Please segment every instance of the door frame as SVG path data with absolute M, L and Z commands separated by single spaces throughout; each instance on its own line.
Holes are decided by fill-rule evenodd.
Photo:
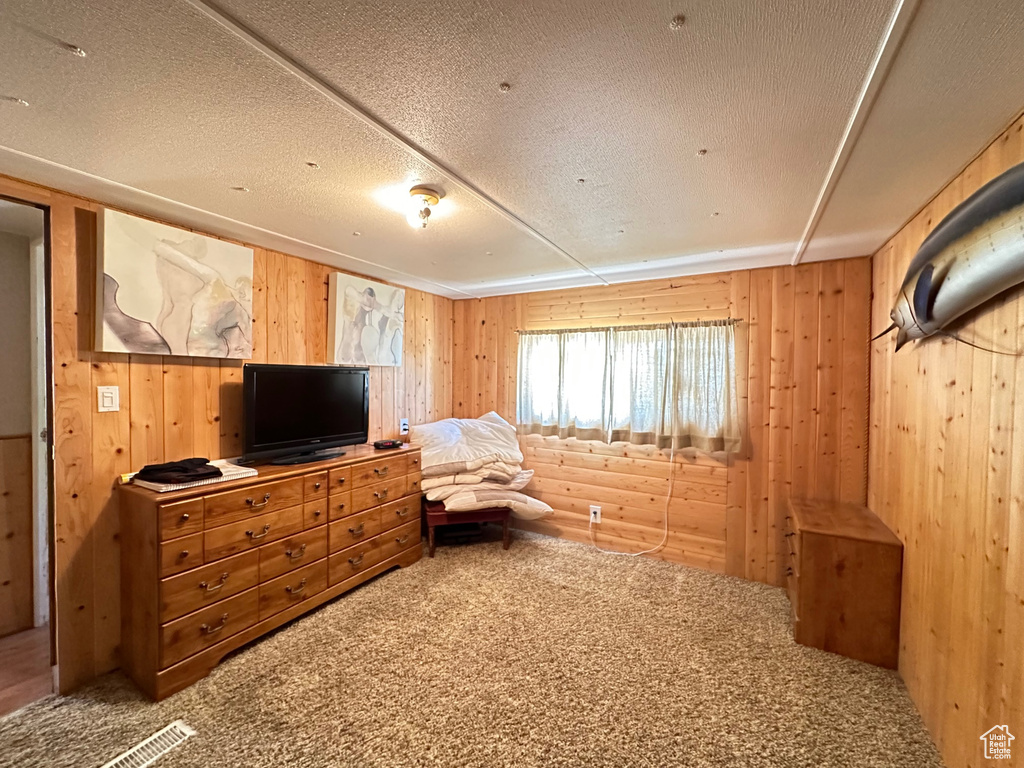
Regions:
M 51 668 L 56 665 L 56 605 L 54 544 L 55 515 L 53 416 L 53 366 L 52 323 L 50 310 L 52 269 L 51 217 L 49 205 L 7 194 L 0 194 L 0 199 L 40 210 L 43 215 L 42 253 L 38 256 L 30 251 L 30 300 L 32 343 L 30 356 L 32 381 L 32 424 L 30 432 L 32 451 L 33 563 L 33 607 L 34 627 L 49 622 Z M 42 419 L 37 418 L 41 405 L 44 414 Z

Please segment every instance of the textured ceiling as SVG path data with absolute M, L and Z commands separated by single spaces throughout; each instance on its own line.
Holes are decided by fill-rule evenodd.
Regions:
M 233 0 L 219 6 L 240 24 L 218 24 L 199 0 L 6 1 L 0 19 L 0 95 L 21 97 L 31 105 L 0 101 L 0 172 L 47 183 L 152 215 L 455 297 L 788 262 L 792 258 L 893 10 L 893 0 L 795 0 L 694 2 L 678 7 L 662 2 L 456 0 L 430 3 Z M 1021 56 L 1024 4 L 1003 0 L 924 0 L 812 240 L 806 258 L 860 255 L 874 249 L 1024 105 L 1024 67 Z M 427 230 L 414 232 L 381 195 L 390 188 L 400 200 L 416 178 L 444 189 L 446 197 Z M 327 86 L 319 90 L 271 57 L 281 52 Z M 373 117 L 368 121 L 324 92 L 332 90 Z M 60 39 L 84 48 L 85 59 L 68 53 Z M 268 47 L 262 51 L 245 39 L 245 27 Z M 668 23 L 680 11 L 687 19 L 679 30 Z
M 808 249 L 806 259 L 830 258 L 872 253 L 885 243 L 919 208 L 961 171 L 965 165 L 1024 109 L 1024 3 L 1019 0 L 923 0 L 906 37 Z

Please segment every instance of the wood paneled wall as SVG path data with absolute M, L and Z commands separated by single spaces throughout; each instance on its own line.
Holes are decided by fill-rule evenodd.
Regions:
M 949 768 L 986 765 L 979 736 L 995 724 L 1007 724 L 1021 741 L 1024 725 L 1024 397 L 1016 394 L 1024 385 L 1024 358 L 992 354 L 949 339 L 935 338 L 909 345 L 896 354 L 891 336 L 872 344 L 869 504 L 905 542 L 900 671 Z M 889 312 L 909 262 L 923 240 L 950 210 L 986 182 L 1024 159 L 1024 121 L 1021 117 L 874 256 L 873 329 L 878 333 L 889 324 Z M 962 336 L 985 346 L 1013 352 L 1024 349 L 1024 304 L 1020 290 L 995 301 L 956 329 Z
M 55 559 L 57 650 L 61 691 L 67 691 L 117 666 L 120 637 L 118 513 L 113 494 L 115 477 L 150 463 L 197 455 L 212 458 L 236 456 L 241 452 L 241 361 L 92 353 L 97 203 L 0 176 L 0 194 L 51 207 L 52 311 L 54 367 L 55 515 Z M 371 368 L 370 440 L 398 436 L 399 419 L 406 416 L 413 423 L 448 417 L 453 409 L 450 377 L 452 301 L 407 288 L 404 359 L 402 368 Z M 255 252 L 254 309 L 254 361 L 318 364 L 326 361 L 327 277 L 332 267 L 257 248 Z M 118 385 L 121 393 L 120 412 L 96 413 L 96 386 Z
M 0 637 L 31 628 L 34 622 L 33 586 L 33 530 L 31 441 L 28 435 L 0 437 Z
M 668 509 L 669 535 L 666 546 L 653 556 L 776 584 L 784 583 L 786 501 L 791 494 L 864 502 L 866 492 L 868 345 L 871 267 L 868 258 L 785 267 L 454 302 L 454 415 L 472 418 L 492 409 L 510 421 L 515 421 L 518 330 L 623 325 L 737 317 L 737 380 L 745 436 L 743 452 L 727 464 L 705 456 L 677 455 L 672 499 L 668 505 L 669 467 L 667 456 L 649 447 L 527 436 L 522 441 L 527 465 L 537 472 L 528 491 L 552 505 L 555 514 L 521 528 L 588 542 L 588 504 L 602 504 L 602 520 L 594 539 L 603 547 L 636 552 L 660 543 Z

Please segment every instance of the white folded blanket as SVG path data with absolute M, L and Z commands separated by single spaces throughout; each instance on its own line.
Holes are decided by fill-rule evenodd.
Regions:
M 445 500 L 457 494 L 469 491 L 475 492 L 487 490 L 497 490 L 518 491 L 526 487 L 534 475 L 534 470 L 522 470 L 509 482 L 493 481 L 481 481 L 475 484 L 459 483 L 449 483 L 422 489 L 426 492 L 427 499 L 432 501 Z
M 516 430 L 496 413 L 492 411 L 478 419 L 446 419 L 428 424 L 415 426 L 411 429 L 409 441 L 420 446 L 423 478 L 434 477 L 475 471 L 489 464 L 501 464 L 520 465 L 523 460 L 516 435 Z
M 551 512 L 552 508 L 545 503 L 524 494 L 506 490 L 477 490 L 475 486 L 466 486 L 464 491 L 444 500 L 445 509 L 452 512 L 466 511 L 496 507 L 505 507 L 510 508 L 514 517 L 527 520 L 535 520 Z
M 484 482 L 510 482 L 516 478 L 522 470 L 521 465 L 513 465 L 502 462 L 491 462 L 477 469 L 453 474 L 424 477 L 421 483 L 421 489 L 426 490 L 447 485 L 469 485 Z
M 409 440 L 421 448 L 422 488 L 430 500 L 443 500 L 447 510 L 455 512 L 498 507 L 510 507 L 514 516 L 529 520 L 536 519 L 553 511 L 547 504 L 518 492 L 530 482 L 534 471 L 522 469 L 522 457 L 515 428 L 493 411 L 477 419 L 448 419 L 412 428 Z

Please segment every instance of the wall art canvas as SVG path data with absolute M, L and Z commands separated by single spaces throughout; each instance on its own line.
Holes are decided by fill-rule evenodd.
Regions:
M 331 273 L 329 280 L 328 332 L 329 363 L 351 365 L 399 366 L 402 362 L 405 290 L 343 273 Z
M 245 247 L 104 208 L 98 213 L 97 351 L 242 359 L 252 358 L 253 250 Z

